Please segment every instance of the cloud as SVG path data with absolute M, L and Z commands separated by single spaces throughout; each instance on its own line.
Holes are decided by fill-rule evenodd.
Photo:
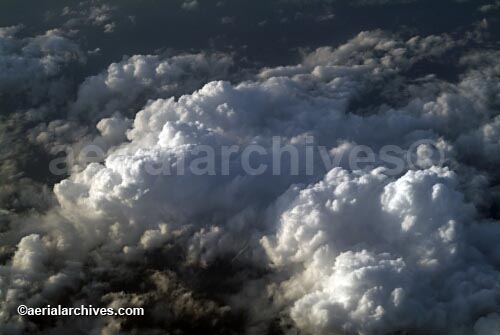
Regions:
M 500 333 L 500 322 L 498 314 L 491 314 L 487 316 L 482 318 L 478 321 L 474 327 L 476 334 L 481 335 L 492 334 L 496 334 Z
M 197 89 L 204 81 L 220 77 L 224 77 L 232 64 L 231 58 L 223 54 L 214 54 L 210 55 L 202 54 L 190 54 L 166 58 L 149 55 L 138 55 L 125 59 L 118 63 L 112 63 L 104 73 L 86 79 L 79 89 L 78 96 L 72 109 L 73 114 L 85 114 L 85 117 L 97 118 L 101 115 L 109 116 L 116 112 L 128 114 L 130 109 L 139 109 L 149 99 L 179 95 Z
M 12 26 L 5 28 L 0 28 L 0 89 L 3 93 L 0 97 L 0 101 L 16 94 L 22 94 L 29 97 L 34 104 L 49 95 L 54 99 L 63 96 L 64 88 L 62 74 L 67 67 L 73 63 L 84 62 L 85 58 L 78 45 L 66 38 L 61 30 L 50 30 L 40 35 L 29 38 L 16 38 L 16 34 L 24 28 L 20 26 Z
M 105 3 L 99 4 L 99 1 L 83 1 L 74 6 L 68 6 L 64 7 L 61 13 L 61 16 L 68 20 L 64 23 L 64 28 L 74 29 L 89 26 L 103 27 L 104 33 L 111 33 L 117 25 L 117 23 L 113 21 L 117 7 L 111 6 Z
M 196 0 L 191 0 L 193 1 L 186 1 L 182 3 L 181 7 L 185 10 L 194 10 L 198 8 L 199 4 Z
M 98 162 L 80 165 L 53 188 L 57 204 L 48 211 L 14 219 L 6 237 L 0 294 L 3 331 L 37 329 L 37 325 L 15 317 L 14 308 L 21 300 L 33 305 L 62 301 L 68 305 L 94 302 L 116 306 L 129 305 L 150 307 L 148 333 L 176 329 L 193 330 L 187 320 L 195 320 L 218 333 L 265 332 L 288 325 L 305 334 L 419 332 L 474 333 L 480 335 L 497 327 L 500 253 L 495 240 L 500 234 L 499 222 L 484 209 L 498 201 L 498 197 L 470 197 L 470 193 L 488 193 L 494 187 L 495 161 L 491 156 L 496 147 L 498 68 L 494 53 L 482 50 L 469 51 L 467 36 L 459 40 L 448 35 L 415 36 L 407 39 L 382 31 L 363 32 L 339 47 L 324 47 L 308 53 L 300 64 L 262 69 L 251 79 L 231 83 L 220 79 L 227 76 L 231 62 L 230 56 L 201 54 L 166 57 L 136 55 L 109 66 L 107 70 L 82 82 L 68 119 L 41 123 L 30 133 L 33 141 L 51 150 L 57 144 L 73 148 L 92 143 L 103 148 L 104 157 Z M 272 137 L 280 136 L 284 144 L 296 144 L 303 155 L 303 139 L 310 135 L 332 155 L 361 143 L 375 149 L 396 143 L 406 155 L 416 140 L 433 139 L 447 154 L 446 166 L 431 166 L 418 170 L 406 166 L 403 174 L 390 176 L 385 165 L 352 171 L 344 165 L 311 175 L 248 175 L 235 164 L 228 175 L 153 174 L 150 169 L 160 165 L 173 170 L 180 160 L 196 162 L 196 146 L 261 145 L 272 152 Z M 92 331 L 111 334 L 144 331 L 128 319 L 92 320 Z M 460 74 L 454 82 L 439 74 L 417 72 L 423 62 L 438 64 L 449 57 Z M 487 150 L 471 155 L 469 142 Z M 85 127 L 97 125 L 98 134 L 90 134 Z M 73 330 L 82 325 L 66 321 Z M 60 324 L 52 331 L 64 333 Z
M 0 28 L 0 105 L 2 112 L 0 143 L 2 147 L 0 151 L 0 177 L 2 181 L 0 188 L 0 207 L 2 211 L 1 230 L 8 229 L 10 217 L 28 211 L 44 211 L 52 206 L 54 200 L 50 184 L 53 180 L 47 173 L 45 164 L 49 161 L 48 155 L 28 139 L 30 129 L 40 123 L 57 115 L 59 108 L 67 102 L 71 89 L 70 80 L 65 76 L 86 62 L 80 47 L 59 30 L 50 30 L 32 37 L 18 37 L 24 29 L 22 26 Z
M 498 309 L 493 298 L 497 293 L 498 273 L 487 258 L 472 256 L 479 245 L 470 244 L 468 238 L 472 233 L 471 228 L 481 230 L 482 223 L 474 222 L 475 212 L 472 206 L 464 202 L 463 196 L 456 188 L 456 175 L 445 169 L 410 172 L 396 180 L 390 180 L 377 170 L 367 173 L 350 173 L 340 168 L 329 172 L 323 181 L 304 189 L 293 190 L 284 196 L 287 207 L 278 209 L 277 236 L 265 237 L 262 242 L 274 264 L 285 268 L 301 263 L 305 269 L 283 284 L 283 295 L 294 302 L 291 311 L 292 317 L 300 327 L 316 334 L 325 334 L 333 331 L 351 333 L 389 333 L 403 330 L 413 332 L 449 332 L 451 326 L 461 328 L 474 323 L 472 305 L 477 311 Z M 464 284 L 470 287 L 469 293 L 461 291 Z
M 479 11 L 483 13 L 488 13 L 497 10 L 499 7 L 500 9 L 500 3 L 499 1 L 495 1 L 489 4 L 483 5 L 478 8 Z

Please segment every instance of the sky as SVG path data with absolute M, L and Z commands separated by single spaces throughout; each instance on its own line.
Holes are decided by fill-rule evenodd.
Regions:
M 500 335 L 500 123 L 500 1 L 494 0 L 266 0 L 119 0 L 49 1 L 4 0 L 0 2 L 0 335 L 44 334 L 132 335 L 139 334 L 358 335 L 426 334 L 459 335 Z M 144 307 L 145 316 L 20 316 L 16 309 L 21 305 L 32 307 L 58 306 Z

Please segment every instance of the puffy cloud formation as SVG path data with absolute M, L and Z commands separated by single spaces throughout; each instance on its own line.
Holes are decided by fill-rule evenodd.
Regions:
M 480 319 L 477 323 L 474 328 L 475 332 L 479 335 L 488 334 L 496 334 L 500 333 L 500 322 L 499 315 L 495 313 Z
M 199 4 L 196 0 L 191 0 L 193 1 L 186 1 L 182 3 L 181 7 L 185 10 L 194 10 L 198 8 Z
M 3 231 L 7 225 L 4 216 L 11 212 L 21 212 L 29 209 L 46 210 L 52 202 L 52 195 L 49 190 L 51 178 L 44 175 L 47 169 L 48 158 L 44 151 L 31 143 L 26 137 L 29 129 L 59 113 L 59 108 L 66 103 L 73 84 L 69 78 L 73 70 L 85 62 L 85 57 L 79 46 L 68 38 L 63 31 L 56 29 L 30 37 L 19 36 L 24 32 L 22 26 L 0 27 L 0 106 L 2 113 L 0 124 L 0 178 L 2 182 L 0 188 L 0 207 L 2 211 L 0 227 Z M 35 167 L 35 163 L 41 166 Z
M 84 56 L 77 44 L 64 37 L 63 32 L 59 30 L 50 30 L 41 35 L 27 38 L 16 38 L 16 34 L 24 27 L 21 26 L 13 26 L 0 29 L 0 92 L 0 104 L 10 96 L 21 93 L 29 96 L 35 103 L 49 95 L 54 99 L 64 95 L 65 90 L 64 81 L 57 80 L 71 62 L 79 62 L 84 60 Z
M 98 75 L 89 77 L 81 84 L 76 93 L 76 101 L 69 103 L 67 115 L 57 115 L 55 120 L 40 123 L 29 131 L 29 139 L 31 143 L 44 147 L 46 151 L 55 156 L 59 155 L 63 152 L 68 155 L 67 159 L 60 159 L 62 168 L 57 168 L 63 175 L 70 170 L 85 167 L 85 150 L 95 148 L 99 157 L 103 158 L 107 150 L 127 140 L 126 133 L 132 122 L 127 116 L 131 116 L 150 99 L 180 95 L 197 89 L 207 81 L 228 76 L 232 61 L 230 56 L 223 54 L 207 54 L 201 53 L 167 57 L 138 55 L 125 59 L 121 62 L 111 64 L 108 70 Z
M 106 33 L 114 32 L 113 31 L 117 24 L 113 20 L 114 12 L 116 8 L 100 1 L 93 1 L 80 1 L 77 5 L 64 7 L 61 13 L 61 16 L 68 19 L 64 26 L 71 29 L 78 28 L 85 26 L 92 26 L 103 27 L 103 31 Z
M 368 173 L 350 172 L 340 169 L 331 170 L 321 182 L 304 189 L 291 190 L 284 208 L 278 207 L 278 224 L 276 236 L 263 238 L 263 242 L 273 263 L 280 267 L 303 265 L 305 270 L 282 285 L 284 298 L 294 301 L 290 313 L 299 326 L 315 334 L 326 334 L 330 332 L 369 334 L 398 332 L 403 329 L 410 333 L 436 332 L 443 333 L 471 333 L 467 327 L 474 324 L 479 316 L 498 309 L 497 303 L 499 272 L 495 270 L 496 260 L 489 256 L 496 252 L 493 246 L 483 248 L 468 240 L 484 226 L 490 228 L 488 223 L 475 222 L 474 208 L 465 202 L 462 194 L 456 190 L 456 175 L 446 169 L 432 169 L 422 171 L 411 171 L 397 180 L 390 180 L 379 169 Z
M 443 34 L 405 39 L 382 31 L 363 32 L 338 48 L 320 48 L 307 55 L 299 65 L 263 69 L 254 78 L 237 83 L 215 80 L 232 64 L 226 56 L 187 55 L 165 59 L 155 56 L 135 56 L 111 65 L 105 73 L 89 78 L 81 85 L 71 113 L 96 122 L 100 135 L 89 142 L 104 146 L 104 160 L 83 166 L 53 188 L 58 204 L 46 213 L 16 218 L 5 236 L 0 273 L 0 331 L 16 334 L 24 331 L 64 333 L 64 329 L 78 329 L 81 325 L 67 318 L 55 326 L 17 317 L 14 308 L 22 302 L 36 307 L 49 303 L 146 306 L 147 325 L 116 318 L 91 320 L 86 326 L 100 334 L 197 332 L 186 320 L 196 320 L 216 334 L 283 332 L 313 334 L 351 333 L 355 334 L 430 333 L 481 335 L 498 331 L 500 249 L 496 242 L 500 236 L 500 225 L 490 210 L 499 199 L 495 194 L 495 159 L 499 75 L 495 53 L 482 50 L 469 51 L 469 37 L 458 39 Z M 405 166 L 402 174 L 390 175 L 385 164 L 355 170 L 344 164 L 310 174 L 248 175 L 236 164 L 241 154 L 231 157 L 229 174 L 169 174 L 180 162 L 197 163 L 196 147 L 258 144 L 271 151 L 273 136 L 300 147 L 309 135 L 332 156 L 360 143 L 374 149 L 397 144 L 405 154 L 417 140 L 432 139 L 447 155 L 446 166 L 427 166 L 420 170 Z M 69 142 L 73 132 L 64 121 L 42 125 L 35 137 L 40 143 Z M 422 64 L 438 64 L 449 57 L 460 74 L 455 80 L 422 70 Z M 470 152 L 471 144 L 487 150 Z M 416 159 L 424 161 L 423 151 L 416 151 Z
M 193 91 L 206 82 L 218 78 L 225 78 L 232 63 L 231 58 L 223 54 L 197 54 L 193 55 L 181 55 L 166 59 L 156 56 L 147 56 L 139 55 L 127 58 L 120 62 L 111 64 L 105 73 L 88 78 L 80 87 L 77 99 L 72 110 L 76 114 L 84 114 L 84 118 L 97 118 L 103 115 L 110 115 L 116 112 L 127 114 L 143 106 L 145 100 L 178 95 Z
M 489 4 L 486 4 L 479 7 L 478 9 L 480 12 L 487 13 L 493 11 L 494 11 L 500 8 L 500 1 L 496 0 L 498 1 L 494 1 Z

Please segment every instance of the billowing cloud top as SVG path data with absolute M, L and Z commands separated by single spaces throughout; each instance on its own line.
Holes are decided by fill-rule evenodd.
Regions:
M 63 8 L 64 26 L 31 36 L 22 36 L 23 26 L 0 28 L 0 104 L 7 112 L 2 115 L 0 176 L 5 180 L 0 187 L 0 334 L 63 334 L 69 332 L 95 334 L 195 334 L 203 331 L 213 334 L 418 334 L 483 335 L 500 334 L 500 239 L 498 171 L 500 140 L 500 56 L 489 19 L 461 29 L 466 33 L 408 34 L 376 29 L 359 32 L 341 44 L 303 50 L 301 61 L 260 66 L 238 54 L 214 51 L 145 53 L 122 57 L 95 74 L 81 75 L 98 52 L 85 52 L 85 25 L 102 28 L 113 22 L 118 5 L 93 2 Z M 15 309 L 21 304 L 36 307 L 59 304 L 68 306 L 145 307 L 144 319 L 114 316 L 79 319 L 71 317 L 44 320 L 18 316 Z M 307 167 L 274 169 L 276 161 L 265 152 L 286 156 L 296 149 L 298 159 L 321 167 L 309 172 Z M 367 164 L 353 166 L 349 154 L 363 147 L 383 154 Z M 179 1 L 177 8 L 185 15 L 196 15 L 207 5 L 199 1 Z M 440 161 L 428 155 L 429 146 L 417 143 L 431 143 L 443 156 Z M 226 157 L 222 150 L 229 148 L 253 149 L 252 156 L 237 150 Z M 320 149 L 322 155 L 308 159 L 310 144 Z M 357 6 L 386 4 L 390 1 L 358 1 Z M 119 34 L 118 29 L 98 29 L 102 35 Z M 92 161 L 84 159 L 89 147 L 95 155 Z M 259 166 L 268 166 L 271 170 L 254 174 Z M 202 154 L 215 158 L 214 167 Z

